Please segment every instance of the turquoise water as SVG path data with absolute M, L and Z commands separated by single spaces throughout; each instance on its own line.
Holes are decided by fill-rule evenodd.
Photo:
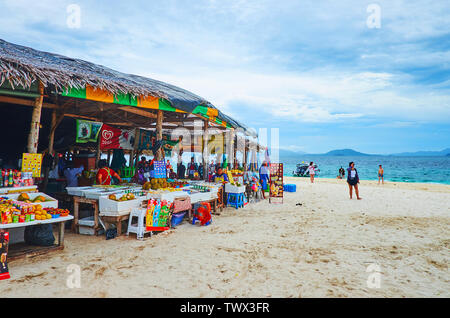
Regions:
M 378 165 L 382 164 L 384 171 L 384 175 L 385 181 L 408 182 L 439 183 L 446 184 L 450 184 L 450 157 L 405 157 L 383 156 L 353 157 L 337 156 L 303 155 L 295 158 L 285 157 L 280 160 L 284 163 L 284 174 L 292 177 L 292 173 L 295 169 L 297 163 L 314 161 L 320 170 L 317 177 L 334 178 L 338 175 L 338 170 L 341 166 L 346 170 L 349 162 L 354 161 L 361 180 L 378 180 Z

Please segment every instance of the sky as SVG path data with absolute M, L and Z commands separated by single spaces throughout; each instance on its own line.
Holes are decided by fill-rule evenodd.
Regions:
M 450 146 L 450 1 L 316 1 L 229 0 L 75 1 L 46 1 L 0 0 L 0 38 L 7 41 L 104 65 L 122 72 L 136 74 L 168 82 L 188 90 L 206 99 L 227 114 L 255 129 L 279 129 L 280 148 L 311 153 L 322 153 L 334 149 L 351 148 L 361 152 L 383 154 L 423 150 L 441 150 Z M 73 25 L 73 4 L 80 9 L 79 24 Z

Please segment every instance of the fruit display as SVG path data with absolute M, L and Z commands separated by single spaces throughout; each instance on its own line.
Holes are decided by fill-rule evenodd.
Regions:
M 156 190 L 164 188 L 168 188 L 169 185 L 166 179 L 164 178 L 154 178 L 149 182 L 144 183 L 143 188 L 143 190 L 147 190 L 147 191 L 151 189 L 154 190 Z
M 44 208 L 44 210 L 54 218 L 57 217 L 65 217 L 69 215 L 70 213 L 71 212 L 67 209 L 51 208 Z
M 37 220 L 46 220 L 57 217 L 62 216 L 68 216 L 69 212 L 68 210 L 52 208 L 44 208 L 39 204 L 35 204 L 29 203 L 24 201 L 12 200 L 5 198 L 0 198 L 0 216 L 1 224 L 19 223 L 30 222 Z M 25 199 L 25 196 L 21 197 Z
M 34 210 L 35 215 L 35 219 L 38 220 L 44 220 L 51 219 L 52 217 L 52 215 L 45 209 L 43 209 L 41 205 L 36 205 L 35 208 L 35 212 Z
M 143 190 L 149 191 L 150 190 L 159 190 L 174 191 L 177 189 L 182 188 L 188 185 L 189 185 L 189 183 L 185 181 L 175 181 L 169 182 L 165 179 L 159 179 L 155 178 L 148 182 L 146 182 L 143 186 Z
M 119 198 L 114 194 L 109 195 L 108 198 L 108 199 L 116 201 L 125 201 L 134 200 L 136 198 L 134 194 L 132 193 L 126 193 Z
M 21 193 L 17 199 L 17 201 L 20 201 L 28 203 L 40 203 L 50 201 L 52 200 L 49 200 L 43 196 L 41 195 L 36 196 L 32 201 L 27 193 Z

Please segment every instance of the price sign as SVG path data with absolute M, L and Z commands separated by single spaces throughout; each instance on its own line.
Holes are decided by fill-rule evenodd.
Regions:
M 272 201 L 282 199 L 280 200 L 282 201 L 278 203 L 283 203 L 283 193 L 284 195 L 283 186 L 283 164 L 281 163 L 271 163 L 270 166 L 270 174 L 269 185 L 270 183 L 269 190 L 270 188 L 269 197 L 269 203 L 272 203 Z
M 22 162 L 22 172 L 32 172 L 32 176 L 35 177 L 40 177 L 41 175 L 42 155 L 43 154 L 37 154 L 23 153 Z

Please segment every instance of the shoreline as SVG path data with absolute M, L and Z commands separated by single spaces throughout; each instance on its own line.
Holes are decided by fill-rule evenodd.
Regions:
M 402 185 L 411 186 L 411 188 L 417 188 L 413 186 L 421 187 L 420 186 L 424 187 L 428 187 L 443 188 L 444 192 L 448 192 L 444 190 L 447 188 L 450 192 L 450 184 L 443 183 L 427 182 L 413 182 L 397 181 L 393 181 L 385 180 L 384 185 L 380 184 L 380 186 L 389 186 Z M 319 180 L 324 181 L 330 183 L 337 183 L 346 182 L 346 179 L 329 178 L 323 177 L 315 177 L 315 181 Z M 378 179 L 360 179 L 360 185 L 378 185 Z M 309 177 L 300 177 L 288 176 L 284 175 L 284 180 L 298 181 L 302 182 L 302 180 L 310 181 Z M 426 190 L 424 189 L 418 189 L 421 190 Z

